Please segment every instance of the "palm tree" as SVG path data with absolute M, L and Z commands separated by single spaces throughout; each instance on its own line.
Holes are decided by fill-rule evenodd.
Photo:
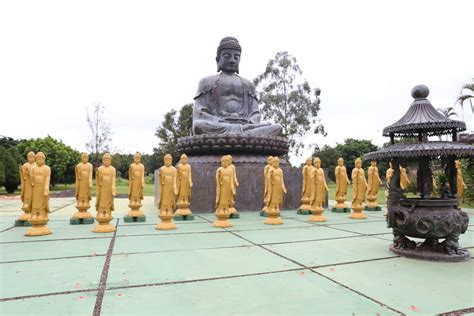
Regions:
M 469 101 L 471 108 L 471 112 L 473 112 L 474 114 L 474 105 L 472 101 L 473 101 L 474 97 L 474 83 L 467 83 L 461 88 L 460 95 L 457 99 L 455 104 L 459 104 L 461 107 L 463 111 L 464 107 L 464 102 Z
M 448 107 L 444 108 L 437 108 L 437 110 L 441 113 L 447 118 L 451 118 L 452 116 L 456 116 L 457 118 L 457 113 L 455 111 L 453 107 Z

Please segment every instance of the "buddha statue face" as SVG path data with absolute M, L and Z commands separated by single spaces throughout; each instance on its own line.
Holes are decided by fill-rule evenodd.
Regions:
M 172 156 L 170 154 L 166 154 L 164 158 L 164 163 L 166 167 L 170 167 L 172 163 Z
M 141 155 L 137 152 L 134 156 L 134 162 L 135 164 L 139 164 L 141 161 Z
M 270 165 L 272 164 L 273 156 L 268 156 L 267 159 L 267 164 Z
M 377 162 L 374 160 L 371 161 L 371 166 L 374 167 L 378 166 L 377 165 Z
M 31 152 L 28 152 L 27 157 L 27 161 L 30 163 L 34 163 L 36 158 L 35 157 L 35 153 L 33 151 L 29 151 Z
M 188 161 L 188 158 L 186 154 L 182 154 L 180 158 L 180 163 L 184 165 L 186 165 Z
M 108 153 L 104 154 L 104 155 L 102 159 L 103 165 L 107 167 L 111 165 L 111 159 L 112 159 L 110 154 Z
M 280 163 L 280 159 L 278 157 L 274 157 L 272 161 L 272 165 L 275 169 L 278 168 L 279 168 Z
M 219 55 L 216 60 L 218 65 L 218 70 L 220 70 L 226 73 L 239 73 L 239 69 L 240 57 L 241 51 L 236 49 L 222 49 L 219 54 Z
M 314 160 L 314 165 L 316 168 L 320 168 L 321 166 L 321 161 L 317 156 Z
M 39 152 L 35 155 L 36 163 L 39 166 L 41 166 L 45 164 L 45 157 L 44 153 L 40 152 Z
M 89 155 L 86 153 L 82 153 L 81 156 L 81 162 L 83 163 L 87 163 L 89 160 Z
M 341 158 L 339 158 L 338 161 L 338 166 L 342 167 L 344 163 L 344 160 Z
M 305 163 L 307 167 L 308 166 L 311 166 L 312 162 L 312 158 L 310 157 L 308 158 L 307 158 Z
M 456 160 L 455 163 L 455 168 L 457 169 L 461 169 L 462 166 L 460 161 L 458 160 Z
M 230 165 L 230 161 L 228 156 L 223 156 L 221 160 L 221 166 L 224 167 L 224 168 L 229 166 Z
M 357 168 L 361 168 L 362 166 L 362 160 L 359 158 L 358 157 L 355 161 L 355 167 Z

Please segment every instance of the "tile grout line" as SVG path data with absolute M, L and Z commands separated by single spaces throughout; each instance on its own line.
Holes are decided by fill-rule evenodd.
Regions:
M 35 294 L 22 296 L 10 297 L 6 298 L 2 298 L 1 297 L 0 302 L 2 302 L 27 299 L 43 297 L 61 295 L 73 294 L 75 293 L 94 292 L 98 290 L 96 289 L 84 289 L 80 290 L 74 290 L 58 292 L 53 292 L 41 294 Z
M 383 307 L 400 314 L 403 315 L 403 313 L 395 309 L 364 294 L 347 286 L 332 279 L 324 275 L 305 265 L 297 261 L 287 257 L 281 254 L 267 248 L 261 245 L 255 243 L 229 230 L 225 229 L 234 235 L 246 241 L 258 246 L 264 250 L 289 261 L 306 269 L 329 280 L 330 281 L 335 283 L 351 291 L 372 301 L 378 304 Z
M 437 314 L 439 316 L 447 316 L 460 315 L 468 313 L 470 313 L 474 312 L 474 305 L 473 307 L 469 307 L 464 309 L 451 311 L 447 312 L 445 312 Z
M 102 271 L 99 285 L 98 290 L 96 301 L 93 312 L 93 315 L 96 316 L 100 315 L 104 296 L 106 288 L 106 284 L 112 255 L 115 242 L 115 238 L 117 233 L 117 227 L 111 239 Z M 120 219 L 116 219 L 116 228 L 120 220 Z

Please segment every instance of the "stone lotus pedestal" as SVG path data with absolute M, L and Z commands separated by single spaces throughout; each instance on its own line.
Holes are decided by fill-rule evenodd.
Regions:
M 312 214 L 309 220 L 309 221 L 314 222 L 323 222 L 327 221 L 326 217 L 323 214 L 324 210 L 325 209 L 321 207 L 311 208 L 311 214 Z
M 273 209 L 269 209 L 267 213 L 268 215 L 268 216 L 264 222 L 264 224 L 271 225 L 279 225 L 283 224 L 283 222 L 280 217 L 280 210 L 275 208 Z
M 46 226 L 47 223 L 49 219 L 48 218 L 40 217 L 30 217 L 29 222 L 32 227 L 28 229 L 26 233 L 25 232 L 25 236 L 39 236 L 52 234 L 52 232 L 49 227 Z
M 306 215 L 312 214 L 311 213 L 311 211 L 310 198 L 305 196 L 301 198 L 301 204 L 298 210 L 297 209 L 297 214 Z
M 346 203 L 345 202 L 345 197 L 336 197 L 336 205 L 332 208 L 331 212 L 338 213 L 349 213 L 351 210 L 351 208 L 347 207 Z
M 172 211 L 168 211 L 170 212 L 160 212 L 159 216 L 160 221 L 155 227 L 155 229 L 160 230 L 173 230 L 177 228 L 175 223 L 173 221 L 173 215 Z
M 90 207 L 90 205 L 75 205 L 78 210 L 78 211 L 74 213 L 72 217 L 70 219 L 70 224 L 72 225 L 87 224 L 93 224 L 94 220 L 93 216 L 88 210 Z
M 117 231 L 115 225 L 109 223 L 113 218 L 114 217 L 110 216 L 105 215 L 101 216 L 97 215 L 96 220 L 98 223 L 92 230 L 92 232 L 97 233 L 104 233 L 113 232 Z
M 364 214 L 363 209 L 364 209 L 362 205 L 360 204 L 358 205 L 352 205 L 352 212 L 349 218 L 354 219 L 365 219 L 368 217 L 366 216 L 368 215 Z
M 227 210 L 217 210 L 215 213 L 216 219 L 213 224 L 212 226 L 222 228 L 232 227 L 233 225 L 231 221 L 229 220 L 230 216 L 230 212 Z
M 365 208 L 366 211 L 381 211 L 382 209 L 378 204 L 376 196 L 367 196 L 367 199 L 368 203 L 366 207 Z
M 131 209 L 124 218 L 124 222 L 144 222 L 146 221 L 146 217 L 142 210 L 139 209 L 142 207 L 142 203 L 134 201 L 135 202 L 130 201 L 129 206 Z
M 177 201 L 177 207 L 178 207 L 173 216 L 174 220 L 179 221 L 183 221 L 194 220 L 194 216 L 191 211 L 189 207 L 190 207 L 190 203 L 185 200 L 181 201 Z
M 17 227 L 27 227 L 32 225 L 29 222 L 30 216 L 31 218 L 31 213 L 29 210 L 22 207 L 22 209 L 24 213 L 16 220 L 15 221 L 14 226 Z

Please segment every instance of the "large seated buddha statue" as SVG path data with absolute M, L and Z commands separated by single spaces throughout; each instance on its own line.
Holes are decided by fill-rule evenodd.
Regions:
M 195 99 L 193 114 L 193 135 L 210 134 L 237 134 L 271 136 L 277 136 L 281 134 L 282 127 L 278 124 L 272 124 L 268 122 L 261 122 L 261 113 L 258 107 L 258 102 L 255 89 L 255 85 L 250 81 L 238 75 L 241 52 L 241 47 L 237 39 L 233 37 L 226 37 L 221 40 L 217 50 L 216 62 L 219 74 L 209 76 L 200 80 Z

